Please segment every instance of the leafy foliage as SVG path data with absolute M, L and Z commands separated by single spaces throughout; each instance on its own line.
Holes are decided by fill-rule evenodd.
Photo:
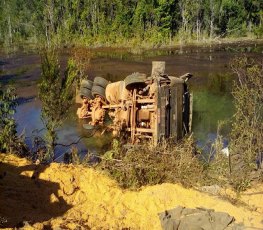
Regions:
M 42 73 L 40 83 L 38 84 L 39 92 L 39 97 L 42 103 L 42 119 L 47 129 L 46 140 L 48 144 L 46 159 L 54 158 L 54 154 L 57 137 L 57 130 L 63 123 L 67 117 L 72 101 L 74 93 L 72 86 L 75 79 L 78 73 L 75 63 L 73 59 L 69 59 L 67 68 L 63 77 L 61 77 L 60 72 L 60 67 L 57 56 L 55 55 L 54 51 L 45 51 L 42 53 L 41 60 Z
M 10 86 L 5 89 L 0 88 L 0 151 L 3 152 L 12 152 L 12 147 L 15 146 L 16 138 L 16 123 L 13 117 L 15 110 L 17 103 L 16 105 L 15 98 L 16 100 L 15 89 Z
M 84 44 L 105 45 L 125 43 L 125 42 L 141 44 L 142 41 L 156 45 L 170 42 L 174 39 L 185 41 L 192 39 L 200 40 L 204 38 L 239 36 L 251 36 L 262 37 L 263 25 L 263 18 L 262 14 L 263 4 L 262 0 L 198 0 L 194 1 L 188 0 L 118 0 L 106 1 L 84 0 L 67 0 L 63 1 L 53 0 L 44 1 L 40 0 L 24 1 L 20 0 L 2 0 L 0 3 L 0 42 L 7 44 L 24 41 L 34 42 L 45 39 L 49 43 L 54 40 L 58 43 L 69 43 L 76 42 Z

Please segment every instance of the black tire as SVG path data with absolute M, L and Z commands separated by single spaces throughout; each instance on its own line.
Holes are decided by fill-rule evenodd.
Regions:
M 83 88 L 80 88 L 80 92 L 79 93 L 81 98 L 83 99 L 83 97 L 85 97 L 89 99 L 89 100 L 93 99 L 93 96 L 90 89 L 85 88 L 81 87 Z
M 93 84 L 93 82 L 89 80 L 82 80 L 80 86 L 82 88 L 90 89 L 91 91 Z
M 105 90 L 106 87 L 109 83 L 110 82 L 105 79 L 101 77 L 95 77 L 94 80 L 93 84 L 99 86 L 103 87 Z
M 91 92 L 94 97 L 98 96 L 97 95 L 101 97 L 105 100 L 106 100 L 105 91 L 106 90 L 102 87 L 98 85 L 93 85 Z
M 126 77 L 125 80 L 124 79 L 126 89 L 130 89 L 134 87 L 135 85 L 139 85 L 144 86 L 145 84 L 146 79 L 146 75 L 141 73 L 135 72 L 137 73 L 134 73 Z

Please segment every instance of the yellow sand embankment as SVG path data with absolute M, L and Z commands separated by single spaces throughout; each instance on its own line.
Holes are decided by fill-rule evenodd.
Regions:
M 84 229 L 91 227 L 94 229 L 119 229 L 127 227 L 134 229 L 161 229 L 160 222 L 157 214 L 165 210 L 174 208 L 178 205 L 184 206 L 189 208 L 202 207 L 227 212 L 236 218 L 237 222 L 243 222 L 246 227 L 255 227 L 263 230 L 263 187 L 259 186 L 246 193 L 241 199 L 253 208 L 253 211 L 245 206 L 237 207 L 228 202 L 213 196 L 190 189 L 186 189 L 179 185 L 175 184 L 164 184 L 144 187 L 139 191 L 130 191 L 120 189 L 116 183 L 105 175 L 92 169 L 81 166 L 68 165 L 53 163 L 47 166 L 39 165 L 34 165 L 25 159 L 21 159 L 13 155 L 0 154 L 0 175 L 6 174 L 0 181 L 0 216 L 6 219 L 10 225 L 14 224 L 22 219 L 29 222 L 28 228 L 41 229 L 46 225 L 53 227 L 61 227 L 73 229 L 79 226 Z

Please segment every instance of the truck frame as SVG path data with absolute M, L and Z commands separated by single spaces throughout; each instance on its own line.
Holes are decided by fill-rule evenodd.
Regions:
M 82 107 L 78 109 L 77 114 L 80 119 L 87 118 L 91 118 L 90 125 L 95 126 L 104 124 L 106 113 L 112 120 L 112 124 L 108 126 L 111 129 L 114 136 L 119 136 L 123 134 L 127 137 L 132 144 L 139 143 L 144 140 L 150 141 L 152 144 L 156 145 L 160 142 L 168 139 L 173 142 L 176 142 L 191 131 L 192 115 L 192 96 L 189 91 L 187 83 L 193 74 L 188 73 L 178 77 L 170 76 L 165 73 L 165 62 L 156 61 L 152 63 L 152 72 L 150 76 L 139 73 L 134 73 L 128 76 L 122 81 L 111 83 L 100 77 L 96 77 L 93 82 L 86 80 L 82 80 L 78 91 L 81 99 Z

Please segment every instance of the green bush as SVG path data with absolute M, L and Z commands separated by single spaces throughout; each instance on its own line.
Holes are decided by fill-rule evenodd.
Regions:
M 259 166 L 256 164 L 258 155 L 263 151 L 263 71 L 262 64 L 256 63 L 254 61 L 247 58 L 243 58 L 241 59 L 235 59 L 232 63 L 232 69 L 238 75 L 238 80 L 234 85 L 233 89 L 234 103 L 236 112 L 233 118 L 231 135 L 230 140 L 231 174 L 231 180 L 232 184 L 237 191 L 241 191 L 247 188 L 253 180 L 262 178 L 258 169 Z
M 16 138 L 16 123 L 13 117 L 17 103 L 15 102 L 16 96 L 14 87 L 10 86 L 6 87 L 8 88 L 1 88 L 0 91 L 0 151 L 3 152 L 12 152 L 12 148 L 15 146 Z
M 145 185 L 152 185 L 167 182 L 176 183 L 180 183 L 187 187 L 193 186 L 197 184 L 202 184 L 204 179 L 202 173 L 203 169 L 203 165 L 202 163 L 195 154 L 196 153 L 192 137 L 183 139 L 179 144 L 173 144 L 163 143 L 156 147 L 154 147 L 147 145 L 135 146 L 128 150 L 123 149 L 114 142 L 114 147 L 112 151 L 106 153 L 102 159 L 101 163 L 96 166 L 102 170 L 104 170 L 112 177 L 117 180 L 121 187 L 126 188 L 138 188 Z

